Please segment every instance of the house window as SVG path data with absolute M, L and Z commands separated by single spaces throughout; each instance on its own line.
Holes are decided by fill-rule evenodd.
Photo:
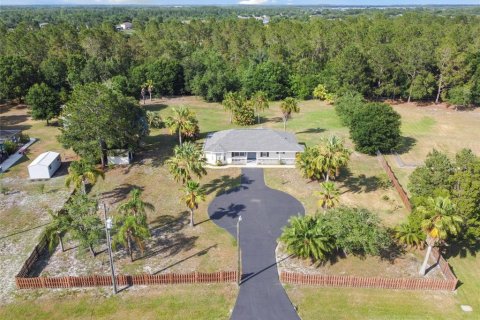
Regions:
M 285 152 L 276 152 L 277 156 L 279 154 L 285 154 Z
M 232 152 L 232 157 L 245 157 L 246 155 L 246 153 L 244 152 Z
M 260 157 L 264 157 L 268 158 L 269 156 L 269 152 L 261 152 L 260 155 Z

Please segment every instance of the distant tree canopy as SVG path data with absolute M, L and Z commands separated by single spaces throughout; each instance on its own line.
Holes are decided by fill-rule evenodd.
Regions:
M 347 91 L 357 91 L 368 99 L 387 98 L 411 100 L 445 101 L 455 105 L 466 107 L 480 104 L 480 56 L 478 8 L 452 8 L 436 11 L 432 9 L 413 10 L 392 8 L 384 10 L 320 10 L 314 7 L 282 8 L 226 8 L 210 7 L 188 8 L 55 8 L 7 8 L 0 13 L 0 99 L 22 98 L 32 84 L 43 82 L 58 91 L 69 93 L 77 86 L 92 82 L 104 82 L 121 75 L 128 81 L 121 91 L 138 98 L 142 84 L 151 79 L 155 85 L 154 95 L 197 94 L 209 101 L 221 101 L 228 91 L 241 91 L 249 98 L 257 91 L 264 91 L 269 99 L 279 100 L 290 96 L 302 99 L 311 97 L 316 86 L 321 83 L 332 93 L 343 95 Z M 134 32 L 117 32 L 114 26 L 126 20 L 133 22 Z M 241 14 L 248 16 L 266 14 L 271 18 L 268 26 L 254 19 L 238 19 Z M 40 22 L 50 23 L 40 28 Z
M 70 100 L 63 109 L 61 134 L 58 140 L 66 147 L 71 148 L 79 155 L 93 161 L 101 161 L 104 166 L 107 149 L 135 149 L 138 145 L 140 138 L 148 134 L 148 126 L 144 110 L 140 108 L 137 102 L 131 98 L 126 97 L 114 90 L 107 88 L 104 84 L 94 83 L 75 87 Z

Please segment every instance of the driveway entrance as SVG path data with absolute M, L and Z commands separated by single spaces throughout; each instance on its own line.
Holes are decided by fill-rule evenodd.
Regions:
M 276 241 L 281 234 L 282 228 L 287 224 L 289 217 L 299 214 L 304 214 L 304 209 L 301 203 L 290 195 L 267 187 L 264 182 L 263 169 L 253 168 L 243 168 L 242 173 L 242 181 L 240 186 L 221 195 L 214 199 L 209 207 L 209 215 L 213 221 L 236 237 L 236 225 L 239 215 L 243 216 L 240 225 L 240 245 L 242 253 L 242 279 L 240 289 L 231 319 L 236 320 L 299 320 L 298 316 L 279 280 L 275 256 Z

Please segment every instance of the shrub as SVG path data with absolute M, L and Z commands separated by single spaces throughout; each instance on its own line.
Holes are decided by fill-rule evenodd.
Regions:
M 28 143 L 30 140 L 30 138 L 28 134 L 22 133 L 19 135 L 19 139 L 22 144 Z
M 363 97 L 359 92 L 349 91 L 337 98 L 335 102 L 335 110 L 344 125 L 349 126 L 354 112 L 359 109 L 365 106 L 365 101 Z
M 289 224 L 284 229 L 280 239 L 287 247 L 288 252 L 304 259 L 309 258 L 313 261 L 325 261 L 328 257 L 335 253 L 335 248 L 344 252 L 359 256 L 372 255 L 376 256 L 381 255 L 387 250 L 392 247 L 393 242 L 388 232 L 381 224 L 380 218 L 375 214 L 365 209 L 342 207 L 327 211 L 326 214 L 320 214 L 315 216 L 293 217 L 289 220 Z
M 160 116 L 157 112 L 149 111 L 146 112 L 146 113 L 148 125 L 151 128 L 162 128 L 163 126 L 163 122 Z
M 234 110 L 233 117 L 233 121 L 234 123 L 242 126 L 246 126 L 255 124 L 255 114 L 254 109 L 247 104 L 246 103 L 241 107 L 239 108 Z
M 387 174 L 383 173 L 378 176 L 378 186 L 382 189 L 386 190 L 392 187 L 392 183 Z
M 359 108 L 352 113 L 350 124 L 350 137 L 354 142 L 357 150 L 364 153 L 371 154 L 375 154 L 377 150 L 384 152 L 389 152 L 397 147 L 400 141 L 400 124 L 401 126 L 400 116 L 390 105 L 383 103 L 371 103 Z
M 375 214 L 366 209 L 356 208 L 340 207 L 328 211 L 326 216 L 327 222 L 335 239 L 335 243 L 337 247 L 342 249 L 345 253 L 349 253 L 360 256 L 371 255 L 377 256 L 382 254 L 383 251 L 388 249 L 391 245 L 392 241 L 386 229 L 381 224 L 380 218 Z
M 7 155 L 11 155 L 11 154 L 15 153 L 18 147 L 18 145 L 14 142 L 9 140 L 5 140 L 7 141 L 4 141 L 3 148 Z

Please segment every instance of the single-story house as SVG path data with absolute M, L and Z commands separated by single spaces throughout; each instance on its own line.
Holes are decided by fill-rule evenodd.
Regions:
M 208 163 L 214 165 L 232 164 L 237 165 L 276 165 L 280 164 L 291 165 L 295 164 L 295 160 L 296 154 L 304 151 L 304 147 L 298 143 L 294 134 L 270 129 L 258 128 L 256 129 L 233 129 L 216 132 L 208 135 L 203 147 L 204 155 Z
M 47 179 L 51 178 L 61 165 L 61 161 L 60 154 L 56 152 L 49 151 L 41 154 L 31 163 L 28 166 L 29 175 L 31 180 L 38 179 Z

